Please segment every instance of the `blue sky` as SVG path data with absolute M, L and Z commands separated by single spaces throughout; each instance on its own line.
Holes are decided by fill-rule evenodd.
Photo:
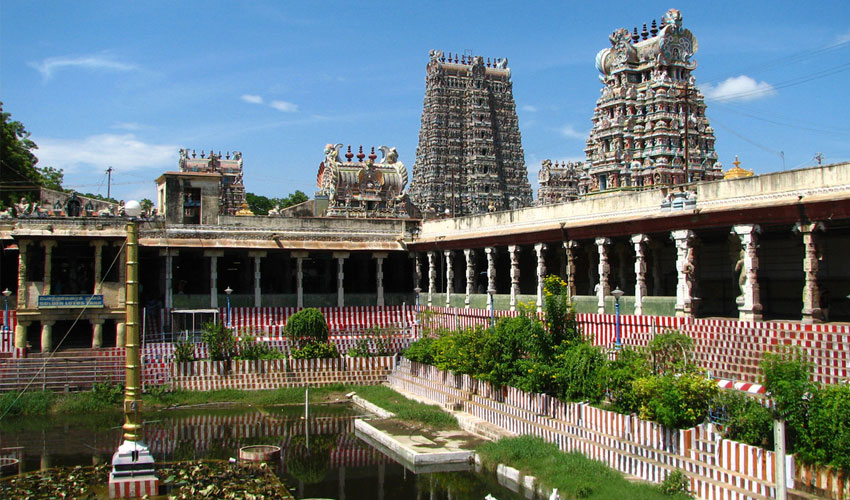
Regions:
M 535 191 L 541 160 L 581 159 L 600 85 L 594 65 L 595 53 L 609 46 L 608 35 L 618 27 L 633 28 L 660 18 L 669 7 L 681 9 L 685 26 L 698 38 L 696 82 L 709 97 L 707 113 L 716 131 L 718 155 L 728 169 L 737 153 L 744 167 L 762 173 L 783 169 L 792 168 L 813 165 L 815 153 L 822 153 L 826 164 L 850 159 L 850 2 L 843 0 L 812 3 L 784 1 L 766 2 L 456 2 L 88 1 L 1 1 L 0 6 L 0 96 L 5 110 L 24 123 L 39 146 L 39 163 L 65 169 L 67 187 L 106 194 L 105 169 L 113 165 L 113 197 L 155 199 L 155 177 L 177 166 L 178 148 L 243 152 L 246 190 L 268 196 L 284 196 L 298 188 L 312 196 L 325 143 L 397 146 L 401 159 L 412 172 L 423 100 L 425 69 L 429 49 L 509 58 L 529 178 Z

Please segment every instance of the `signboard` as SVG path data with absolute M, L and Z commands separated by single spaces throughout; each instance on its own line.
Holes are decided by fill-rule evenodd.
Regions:
M 38 309 L 65 308 L 100 308 L 104 307 L 103 295 L 77 294 L 75 295 L 40 295 L 38 298 Z

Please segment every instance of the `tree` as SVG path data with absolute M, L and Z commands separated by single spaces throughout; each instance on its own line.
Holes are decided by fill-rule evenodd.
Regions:
M 64 181 L 64 173 L 63 169 L 58 169 L 49 166 L 42 168 L 35 167 L 41 177 L 41 186 L 45 188 L 59 191 L 63 190 L 62 184 Z
M 309 199 L 305 193 L 298 190 L 284 198 L 270 198 L 252 193 L 246 192 L 246 201 L 250 210 L 257 215 L 267 215 L 269 211 L 277 205 L 281 208 L 285 208 L 305 202 Z
M 8 206 L 22 196 L 32 198 L 42 183 L 42 178 L 35 166 L 38 160 L 32 151 L 38 148 L 30 138 L 30 134 L 21 122 L 10 120 L 11 114 L 3 111 L 3 103 L 0 101 L 0 180 L 0 202 Z
M 302 203 L 308 200 L 308 196 L 300 190 L 296 190 L 296 191 L 280 201 L 281 208 L 284 208 Z

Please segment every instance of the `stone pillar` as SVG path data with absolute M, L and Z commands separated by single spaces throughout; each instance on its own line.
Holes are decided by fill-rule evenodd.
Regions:
M 26 283 L 27 279 L 27 266 L 29 241 L 25 240 L 22 240 L 18 242 L 19 248 L 19 256 L 17 298 L 17 309 L 24 309 L 28 307 L 27 302 L 27 287 Z M 16 340 L 16 347 L 25 347 L 23 346 L 18 346 Z
M 642 234 L 636 234 L 631 236 L 631 241 L 634 245 L 635 257 L 635 263 L 634 268 L 636 277 L 634 315 L 643 315 L 642 307 L 644 298 L 647 294 L 646 277 L 646 265 L 645 246 L 649 239 L 648 235 Z
M 454 285 L 454 276 L 453 263 L 454 251 L 449 250 L 445 250 L 444 252 L 446 268 L 446 307 L 451 307 L 451 297 Z
M 816 232 L 825 230 L 821 222 L 810 222 L 808 223 L 797 223 L 793 229 L 803 236 L 804 251 L 803 268 L 805 280 L 803 290 L 803 296 L 802 319 L 803 323 L 813 323 L 828 320 L 820 306 L 820 292 L 817 281 L 817 275 L 821 256 L 818 251 L 818 244 Z
M 465 249 L 464 252 L 466 263 L 466 284 L 465 307 L 467 309 L 471 307 L 471 296 L 475 291 L 475 250 L 471 249 Z
M 610 268 L 608 261 L 607 248 L 611 242 L 609 238 L 599 237 L 595 241 L 599 255 L 598 270 L 599 282 L 596 288 L 597 302 L 597 310 L 599 314 L 605 314 L 605 297 L 610 294 L 609 276 Z
M 94 294 L 102 294 L 102 261 L 103 247 L 107 242 L 103 240 L 95 240 L 90 242 L 90 245 L 94 247 L 95 252 L 94 253 L 94 288 L 92 292 Z
M 126 323 L 122 321 L 116 323 L 116 347 L 125 347 L 126 341 Z
M 676 299 L 675 309 L 677 317 L 692 317 L 694 313 L 693 300 L 693 291 L 695 276 L 695 263 L 694 248 L 692 243 L 695 236 L 692 230 L 677 230 L 671 232 L 671 236 L 675 243 L 677 259 L 676 257 L 677 282 Z
M 510 300 L 510 310 L 515 312 L 517 303 L 517 296 L 520 292 L 519 287 L 520 272 L 519 265 L 519 246 L 515 245 L 508 246 L 511 263 L 511 268 L 510 275 L 511 279 Z
M 100 318 L 96 318 L 90 320 L 92 327 L 92 348 L 101 348 L 103 344 L 103 329 L 104 319 Z
M 383 272 L 383 263 L 389 254 L 385 252 L 373 252 L 372 256 L 376 261 L 376 286 L 377 300 L 376 302 L 378 306 L 384 306 L 385 304 L 383 280 L 384 277 Z
M 732 232 L 739 237 L 741 245 L 739 257 L 734 270 L 739 273 L 739 287 L 742 293 L 736 300 L 739 312 L 739 321 L 757 321 L 762 319 L 762 306 L 760 302 L 760 293 L 757 275 L 759 265 L 757 251 L 757 238 L 761 228 L 757 225 L 733 225 Z
M 337 259 L 337 307 L 344 307 L 344 261 L 350 256 L 350 252 L 333 252 L 333 258 Z
M 308 252 L 300 251 L 293 251 L 290 255 L 296 259 L 296 285 L 297 307 L 302 309 L 303 305 L 303 260 L 308 257 Z
M 16 348 L 20 348 L 25 349 L 27 346 L 27 329 L 32 322 L 23 320 L 18 319 L 15 329 L 15 333 L 14 344 Z
M 179 255 L 178 250 L 162 249 L 158 254 L 165 257 L 164 289 L 165 289 L 164 306 L 167 311 L 173 308 L 173 257 Z
M 487 304 L 488 308 L 494 308 L 493 297 L 490 295 L 489 290 L 496 290 L 496 268 L 495 263 L 496 251 L 495 247 L 486 247 L 485 252 L 487 259 L 488 295 Z
M 51 295 L 52 289 L 52 252 L 57 243 L 55 240 L 48 240 L 41 243 L 45 250 L 44 261 L 44 278 L 42 290 L 42 295 Z
M 437 271 L 436 270 L 436 255 L 434 251 L 429 251 L 427 254 L 429 266 L 429 276 L 428 301 L 428 306 L 431 307 L 432 305 L 433 293 L 435 292 Z
M 205 256 L 210 258 L 210 307 L 216 309 L 218 308 L 218 294 L 217 285 L 218 277 L 217 268 L 218 258 L 223 256 L 223 251 L 219 250 L 215 251 L 208 251 L 203 252 Z
M 41 339 L 41 352 L 45 353 L 51 351 L 53 347 L 53 343 L 52 328 L 56 321 L 46 321 L 42 320 Z
M 413 280 L 414 278 L 413 288 L 414 290 L 418 288 L 421 290 L 421 280 L 422 276 L 421 269 L 421 258 L 419 252 L 411 252 L 414 260 L 414 269 Z
M 545 263 L 545 251 L 547 247 L 544 243 L 538 243 L 534 246 L 537 258 L 537 292 L 536 307 L 538 313 L 542 312 L 544 282 L 546 270 Z
M 568 296 L 571 301 L 577 293 L 576 286 L 576 273 L 575 252 L 580 246 L 578 242 L 574 240 L 571 240 L 563 243 L 567 259 L 566 266 L 567 286 Z
M 261 259 L 266 257 L 267 253 L 264 251 L 249 251 L 249 256 L 253 258 L 254 266 L 254 274 L 253 278 L 254 290 L 254 307 L 262 307 L 261 280 Z

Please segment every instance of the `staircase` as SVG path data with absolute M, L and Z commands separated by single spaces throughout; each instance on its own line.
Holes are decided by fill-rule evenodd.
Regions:
M 54 355 L 45 354 L 32 354 L 28 357 L 15 359 L 8 358 L 0 359 L 0 392 L 28 390 L 71 391 L 92 390 L 94 383 L 123 383 L 125 371 L 124 364 L 124 356 L 91 349 L 57 351 Z

